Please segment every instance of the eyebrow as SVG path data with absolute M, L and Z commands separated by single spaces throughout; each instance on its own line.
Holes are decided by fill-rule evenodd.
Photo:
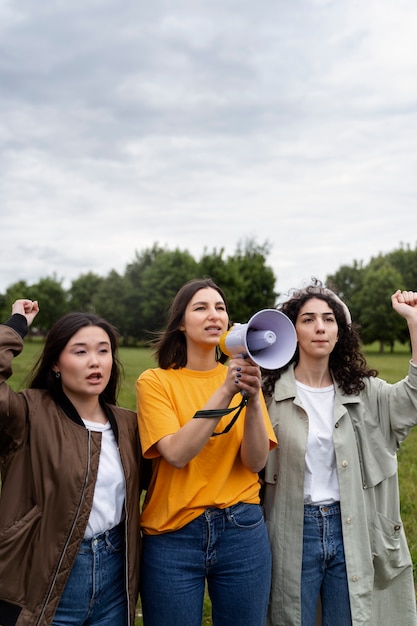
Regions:
M 69 344 L 72 346 L 82 346 L 84 347 L 88 345 L 88 342 L 76 342 Z M 104 341 L 99 341 L 97 345 L 106 345 L 110 346 L 110 342 L 108 341 L 102 340 Z
M 201 305 L 207 305 L 209 304 L 208 301 L 196 301 L 198 302 L 194 302 L 192 306 Z M 224 305 L 225 307 L 225 304 L 223 300 L 221 300 L 214 303 L 216 305 Z
M 320 313 L 314 312 L 307 312 L 301 313 L 301 316 L 310 316 L 314 315 L 319 316 L 324 316 L 333 315 L 334 317 L 334 312 L 332 311 L 328 311 L 330 312 L 324 312 Z

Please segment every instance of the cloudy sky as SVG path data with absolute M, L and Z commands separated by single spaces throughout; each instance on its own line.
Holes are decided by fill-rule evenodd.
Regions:
M 268 241 L 272 249 L 267 261 L 275 271 L 278 292 L 303 284 L 312 275 L 323 279 L 339 267 L 408 245 L 414 248 L 417 240 L 416 182 L 417 160 L 417 4 L 412 0 L 109 0 L 0 0 L 0 292 L 21 278 L 31 284 L 46 276 L 56 276 L 67 289 L 71 280 L 91 271 L 104 276 L 113 268 L 122 274 L 135 255 L 155 244 L 188 251 L 198 260 L 203 252 L 224 249 L 227 257 L 239 243 L 253 237 L 259 245 Z

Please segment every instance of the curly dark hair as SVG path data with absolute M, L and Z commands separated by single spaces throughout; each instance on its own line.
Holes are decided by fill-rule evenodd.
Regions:
M 358 332 L 358 326 L 350 322 L 350 315 L 346 306 L 331 290 L 323 286 L 320 281 L 314 280 L 308 287 L 293 291 L 289 299 L 277 307 L 295 324 L 301 307 L 312 298 L 316 298 L 325 301 L 333 311 L 338 327 L 338 340 L 329 358 L 329 368 L 336 381 L 347 395 L 358 395 L 360 391 L 364 389 L 364 378 L 378 376 L 378 371 L 367 366 L 366 359 L 361 350 L 360 340 Z M 276 382 L 284 371 L 292 364 L 297 364 L 299 360 L 298 346 L 290 362 L 280 369 L 269 371 L 263 370 L 263 390 L 266 396 L 271 396 Z

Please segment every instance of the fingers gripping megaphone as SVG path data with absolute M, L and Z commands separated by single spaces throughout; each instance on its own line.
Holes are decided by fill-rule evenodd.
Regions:
M 220 349 L 229 356 L 234 357 L 240 356 L 244 358 L 250 357 L 256 364 L 265 369 L 270 370 L 277 369 L 287 364 L 294 354 L 297 343 L 296 333 L 293 323 L 285 314 L 275 309 L 265 309 L 254 314 L 246 324 L 236 323 L 220 337 Z

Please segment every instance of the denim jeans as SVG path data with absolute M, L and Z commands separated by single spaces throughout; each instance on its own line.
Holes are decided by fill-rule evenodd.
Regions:
M 265 622 L 270 588 L 271 570 L 271 554 L 269 541 L 261 507 L 254 504 L 239 503 L 225 509 L 209 508 L 197 518 L 178 531 L 155 535 L 145 535 L 143 539 L 141 599 L 145 626 L 201 626 L 203 602 L 206 584 L 212 605 L 213 626 L 264 626 Z
M 340 509 L 340 504 L 336 503 L 331 505 L 311 506 L 305 505 L 304 511 L 303 560 L 302 566 L 301 589 L 302 626 L 316 626 L 316 613 L 319 596 L 322 604 L 322 626 L 352 626 L 350 604 L 343 543 Z
M 125 586 L 124 564 L 125 560 L 123 525 L 119 525 L 113 529 L 82 542 L 53 620 L 52 626 L 127 626 L 127 596 Z

